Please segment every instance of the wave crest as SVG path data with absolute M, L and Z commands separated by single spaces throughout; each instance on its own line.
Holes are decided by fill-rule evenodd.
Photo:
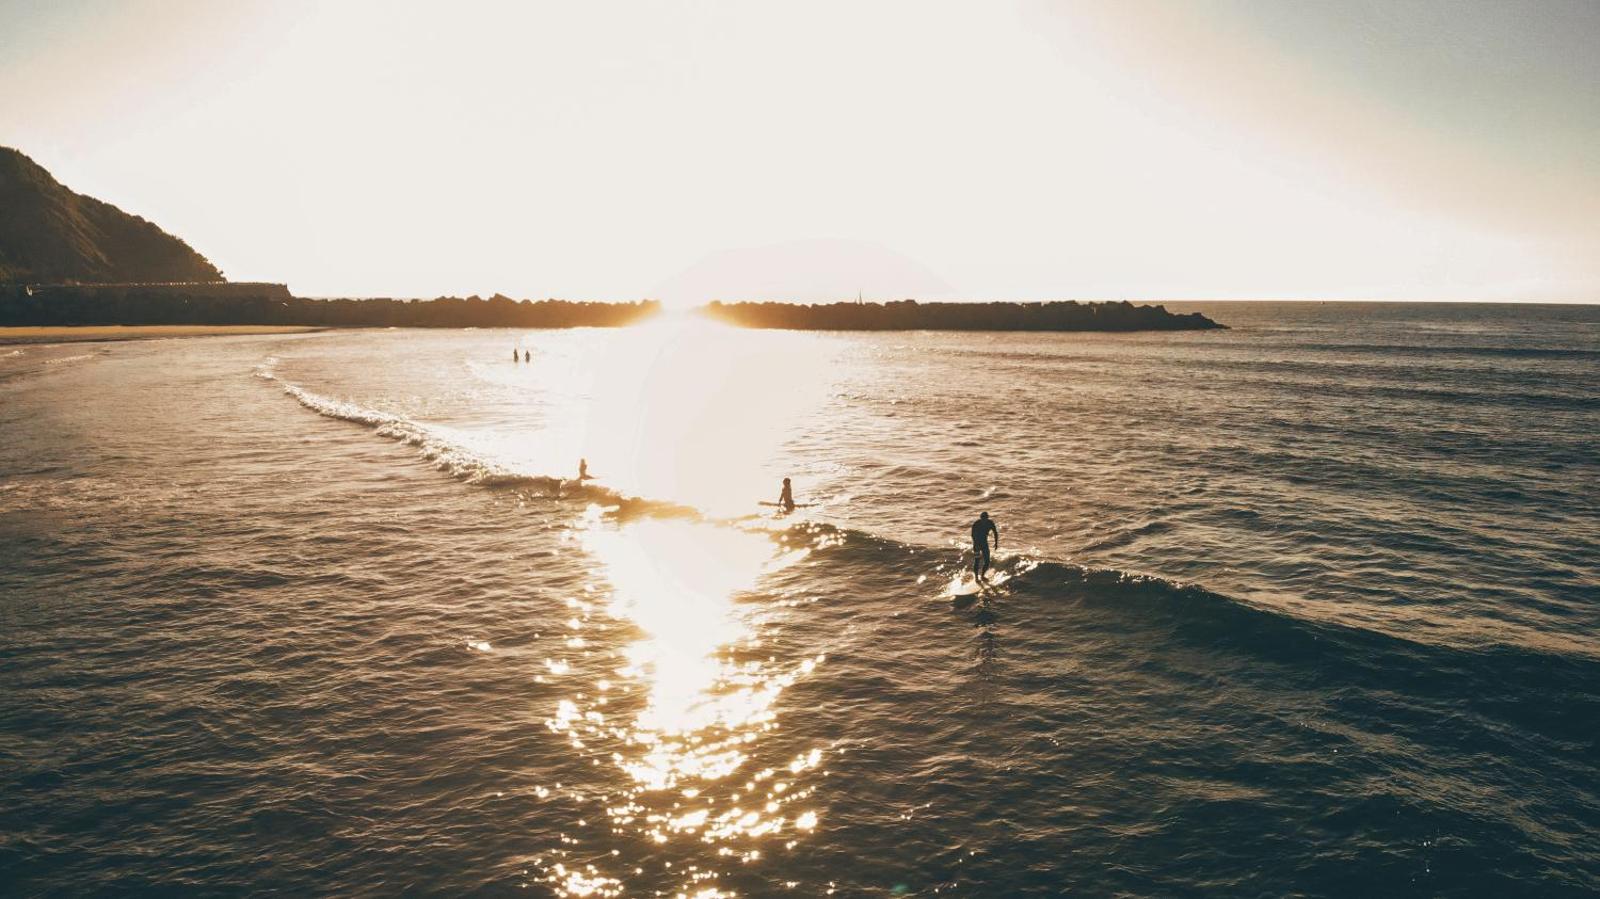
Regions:
M 561 490 L 563 479 L 518 472 L 484 459 L 469 450 L 406 416 L 366 407 L 356 403 L 325 396 L 277 377 L 273 364 L 277 360 L 269 359 L 256 370 L 257 377 L 280 384 L 283 391 L 306 408 L 323 416 L 366 426 L 379 435 L 418 449 L 420 455 L 436 468 L 468 483 L 486 486 L 515 487 L 555 492 Z
M 543 496 L 602 505 L 612 514 L 624 518 L 649 516 L 700 517 L 699 511 L 681 505 L 629 496 L 608 488 L 561 477 L 524 472 L 484 458 L 471 449 L 408 417 L 327 396 L 279 378 L 275 370 L 277 358 L 269 358 L 256 368 L 256 377 L 278 384 L 302 406 L 325 417 L 365 426 L 378 435 L 416 448 L 421 456 L 436 468 L 464 482 L 478 487 L 528 491 Z

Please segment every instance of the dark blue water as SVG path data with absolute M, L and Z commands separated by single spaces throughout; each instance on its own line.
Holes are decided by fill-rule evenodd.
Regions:
M 1205 304 L 1230 332 L 1150 335 L 793 334 L 729 332 L 675 324 L 628 332 L 387 331 L 0 349 L 0 894 L 13 895 L 842 895 L 1583 896 L 1600 887 L 1600 308 Z M 982 508 L 1001 524 L 996 590 L 976 601 L 964 576 L 966 524 Z M 755 506 L 788 474 L 811 508 L 777 519 Z M 580 454 L 601 478 L 589 486 L 570 480 Z M 503 362 L 513 344 L 533 351 L 531 364 Z

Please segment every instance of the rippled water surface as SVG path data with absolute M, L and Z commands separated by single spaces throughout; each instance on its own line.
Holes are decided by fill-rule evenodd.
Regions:
M 0 893 L 619 896 L 1594 895 L 1600 877 L 1600 308 L 1220 304 L 1205 306 L 1230 332 L 1114 335 L 742 332 L 676 319 L 619 331 L 353 331 L 284 336 L 0 348 Z M 964 569 L 968 522 L 983 509 L 1000 524 L 997 585 L 979 600 Z M 766 507 L 787 475 L 805 507 L 784 518 Z M 579 457 L 597 479 L 574 481 Z

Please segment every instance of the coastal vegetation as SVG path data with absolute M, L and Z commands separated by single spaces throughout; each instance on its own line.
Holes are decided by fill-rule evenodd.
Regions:
M 289 325 L 331 327 L 520 327 L 531 328 L 610 327 L 633 324 L 658 312 L 659 304 L 653 301 L 613 303 L 556 300 L 518 301 L 498 294 L 488 299 L 445 297 L 430 300 L 370 299 L 315 299 L 295 297 L 282 284 L 230 284 L 210 286 L 156 285 L 38 286 L 0 290 L 0 325 L 137 325 L 160 324 L 219 325 Z
M 0 146 L 0 283 L 145 282 L 222 282 L 223 274 L 189 245 L 147 220 L 92 197 L 78 194 L 63 186 L 42 167 L 16 149 Z
M 295 297 L 281 284 L 228 283 L 212 285 L 73 285 L 0 287 L 0 326 L 134 325 L 267 325 L 329 327 L 521 327 L 528 328 L 613 327 L 634 324 L 658 313 L 661 305 L 653 300 L 620 303 L 555 300 L 517 300 L 498 294 L 492 297 L 442 297 L 430 300 L 373 299 L 314 299 Z M 886 303 L 842 303 L 815 305 L 776 303 L 712 303 L 699 310 L 711 319 L 743 327 L 807 330 L 1127 331 L 1144 330 L 1199 330 L 1225 327 L 1200 314 L 1175 314 L 1160 306 L 1113 303 L 921 303 L 911 300 Z

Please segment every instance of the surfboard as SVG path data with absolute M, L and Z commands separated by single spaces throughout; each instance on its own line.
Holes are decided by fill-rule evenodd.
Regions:
M 951 601 L 954 608 L 959 610 L 968 608 L 978 602 L 982 595 L 981 593 L 959 593 L 952 596 Z
M 782 504 L 776 502 L 764 501 L 759 501 L 757 505 L 768 507 L 783 508 Z M 793 508 L 809 508 L 818 505 L 813 503 L 796 503 Z

